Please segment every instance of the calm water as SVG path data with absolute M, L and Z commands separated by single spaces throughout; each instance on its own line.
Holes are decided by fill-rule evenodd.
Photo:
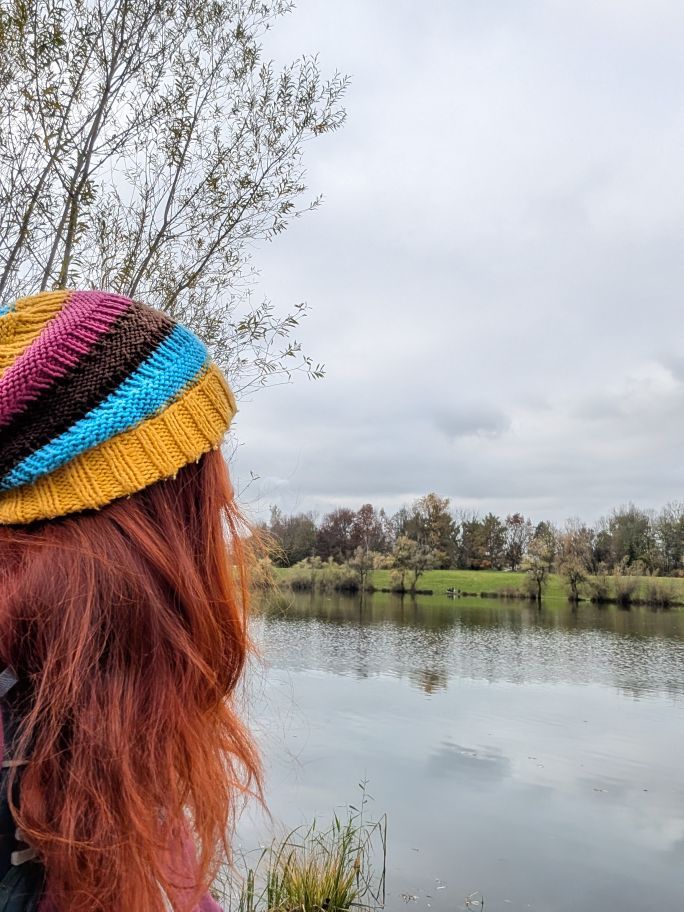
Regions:
M 264 611 L 254 622 L 265 663 L 252 674 L 251 723 L 258 728 L 267 763 L 269 805 L 276 820 L 292 826 L 359 800 L 358 780 L 367 778 L 375 814 L 388 813 L 387 908 L 458 910 L 475 890 L 484 895 L 486 912 L 573 912 L 594 909 L 610 912 L 677 912 L 684 908 L 684 612 L 580 608 L 575 616 L 563 603 L 540 614 L 525 605 L 480 599 L 452 601 L 431 596 L 413 600 L 375 594 L 363 608 L 355 598 L 296 596 L 288 610 Z M 245 849 L 270 831 L 263 818 L 247 813 L 238 834 Z

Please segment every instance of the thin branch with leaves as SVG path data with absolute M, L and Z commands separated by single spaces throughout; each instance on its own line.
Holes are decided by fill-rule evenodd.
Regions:
M 303 151 L 307 141 L 340 128 L 346 119 L 342 101 L 349 80 L 338 73 L 325 80 L 316 57 L 303 57 L 280 70 L 263 57 L 262 36 L 294 7 L 289 0 L 98 0 L 8 0 L 0 10 L 0 307 L 34 290 L 67 287 L 104 287 L 159 306 L 203 336 L 239 392 L 290 379 L 295 370 L 317 379 L 324 369 L 303 352 L 293 335 L 309 307 L 300 302 L 283 315 L 271 301 L 255 299 L 258 272 L 251 257 L 255 244 L 270 241 L 287 228 L 291 220 L 319 206 L 320 196 L 307 203 Z

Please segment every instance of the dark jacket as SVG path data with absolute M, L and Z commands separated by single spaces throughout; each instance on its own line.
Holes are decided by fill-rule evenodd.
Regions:
M 2 762 L 0 769 L 0 912 L 36 912 L 43 894 L 44 872 L 33 851 L 24 841 L 17 837 L 17 828 L 9 805 L 8 794 L 10 771 L 16 760 L 14 749 L 21 710 L 22 696 L 20 688 L 16 687 L 16 679 L 7 668 L 0 676 L 0 712 L 2 716 L 2 742 L 0 746 L 0 758 Z M 19 774 L 15 779 L 13 795 L 14 803 L 19 806 L 21 766 L 18 766 Z

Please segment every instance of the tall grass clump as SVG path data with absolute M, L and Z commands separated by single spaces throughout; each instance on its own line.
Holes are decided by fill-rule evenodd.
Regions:
M 587 578 L 586 584 L 590 599 L 593 603 L 600 604 L 605 604 L 610 602 L 614 599 L 611 588 L 609 576 L 605 573 L 600 573 L 595 576 Z
M 277 586 L 277 581 L 272 562 L 268 556 L 262 556 L 254 561 L 251 570 L 250 582 L 253 589 L 260 590 L 274 590 Z
M 364 819 L 365 807 L 368 797 L 362 782 L 363 797 L 360 809 L 350 806 L 345 820 L 335 813 L 330 824 L 322 830 L 315 819 L 311 825 L 297 827 L 261 850 L 253 862 L 246 855 L 242 860 L 236 859 L 237 870 L 215 884 L 214 895 L 231 912 L 346 912 L 353 906 L 372 910 L 384 905 L 386 846 L 386 815 L 374 822 Z
M 628 607 L 635 601 L 637 591 L 639 587 L 639 578 L 634 576 L 618 576 L 614 576 L 615 596 L 616 601 L 619 606 Z
M 646 586 L 645 600 L 650 605 L 665 609 L 671 608 L 675 600 L 675 595 L 671 584 L 662 580 L 652 579 Z
M 288 577 L 288 586 L 295 591 L 312 591 L 327 592 L 336 591 L 357 592 L 362 588 L 358 571 L 347 564 L 337 564 L 332 561 L 323 561 L 317 557 L 304 559 L 293 566 Z

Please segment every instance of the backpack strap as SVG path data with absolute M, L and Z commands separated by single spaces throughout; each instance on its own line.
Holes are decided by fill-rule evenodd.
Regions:
M 14 849 L 11 853 L 11 864 L 16 867 L 36 858 L 36 852 L 28 843 L 24 834 L 20 829 L 16 828 L 14 834 Z M 12 688 L 17 684 L 18 679 L 12 668 L 6 667 L 0 674 L 0 700 L 4 699 Z M 3 758 L 0 766 L 3 770 L 26 765 L 28 761 L 24 759 Z M 6 778 L 3 774 L 2 785 L 6 783 Z
M 13 670 L 8 665 L 0 674 L 0 699 L 4 698 L 6 695 L 17 682 L 18 680 Z
M 4 699 L 11 689 L 18 683 L 18 679 L 12 668 L 8 666 L 4 668 L 0 674 L 0 700 Z M 15 767 L 25 765 L 29 761 L 18 759 L 2 759 L 0 767 L 5 768 Z

